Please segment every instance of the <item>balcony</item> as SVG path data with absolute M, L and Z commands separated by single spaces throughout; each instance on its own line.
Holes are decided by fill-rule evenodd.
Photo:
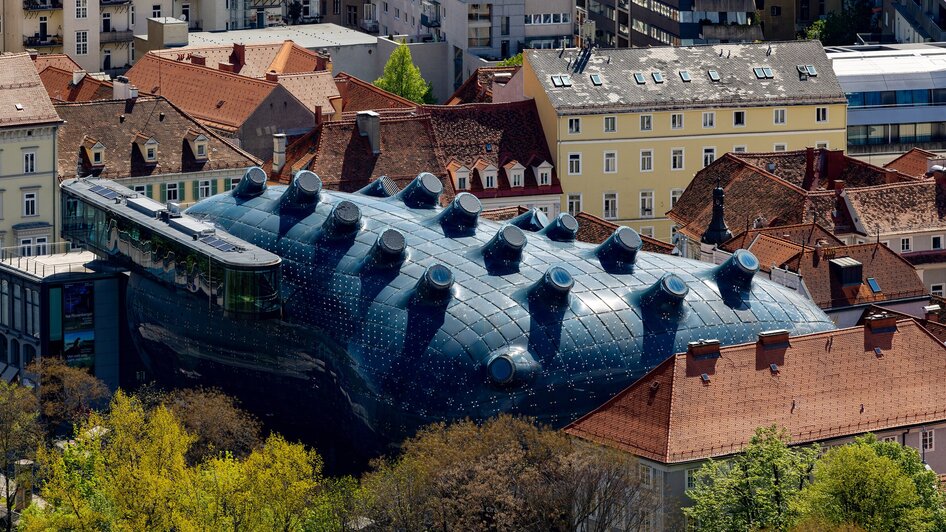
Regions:
M 946 32 L 944 28 L 946 21 L 940 20 L 931 13 L 925 11 L 922 6 L 917 5 L 915 2 L 908 0 L 902 3 L 892 2 L 893 7 L 904 17 L 917 32 L 933 41 L 939 41 L 946 40 Z
M 757 25 L 739 24 L 704 24 L 701 29 L 703 39 L 712 40 L 718 40 L 724 42 L 746 42 L 761 41 L 763 37 L 761 26 Z
M 27 11 L 42 11 L 62 9 L 63 5 L 62 0 L 24 0 L 23 5 L 23 9 Z
M 127 5 L 131 4 L 131 0 L 100 0 L 100 6 L 116 6 Z
M 119 31 L 112 30 L 112 31 L 100 33 L 100 44 L 131 42 L 134 38 L 133 31 L 129 30 Z
M 32 48 L 55 47 L 62 46 L 62 35 L 48 35 L 43 38 L 39 36 L 39 33 L 32 36 L 24 36 L 23 44 L 27 47 Z
M 429 14 L 425 13 L 421 15 L 421 25 L 425 27 L 434 28 L 439 28 L 441 25 L 440 15 L 436 14 Z
M 360 24 L 361 29 L 369 33 L 379 33 L 379 24 L 377 20 L 363 19 Z

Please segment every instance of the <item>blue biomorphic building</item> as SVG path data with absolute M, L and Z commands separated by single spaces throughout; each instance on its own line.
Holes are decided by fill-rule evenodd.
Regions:
M 289 186 L 267 186 L 264 171 L 251 167 L 234 190 L 205 199 L 181 214 L 112 182 L 85 179 L 63 182 L 63 236 L 130 268 L 126 305 L 131 336 L 143 363 L 157 379 L 170 383 L 215 385 L 239 396 L 245 405 L 276 422 L 320 439 L 327 455 L 372 454 L 431 422 L 467 418 L 478 420 L 503 412 L 526 415 L 560 427 L 603 403 L 666 358 L 700 339 L 718 339 L 725 344 L 756 340 L 759 332 L 777 329 L 803 334 L 834 328 L 823 312 L 799 294 L 755 275 L 760 265 L 751 252 L 741 251 L 719 266 L 671 256 L 642 252 L 640 235 L 623 226 L 599 246 L 576 242 L 577 220 L 565 213 L 551 220 L 535 210 L 501 224 L 480 218 L 481 202 L 464 192 L 441 208 L 442 183 L 424 172 L 402 190 L 383 177 L 355 194 L 326 191 L 315 173 L 300 171 Z

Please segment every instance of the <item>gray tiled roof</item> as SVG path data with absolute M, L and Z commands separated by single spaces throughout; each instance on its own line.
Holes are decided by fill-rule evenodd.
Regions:
M 18 126 L 26 124 L 55 123 L 60 121 L 28 53 L 0 54 L 0 127 Z
M 571 111 L 598 112 L 756 105 L 781 105 L 805 103 L 844 103 L 845 96 L 820 43 L 816 41 L 787 41 L 756 44 L 724 44 L 684 47 L 661 47 L 596 50 L 580 72 L 575 72 L 574 66 L 580 50 L 527 50 L 524 56 L 545 88 L 552 104 L 561 114 Z M 814 65 L 818 75 L 801 81 L 797 65 Z M 554 87 L 551 75 L 570 74 L 572 87 Z M 756 79 L 754 67 L 771 67 L 774 79 Z M 707 71 L 717 70 L 721 78 L 719 82 L 710 81 Z M 638 71 L 645 76 L 645 85 L 637 84 L 633 76 Z M 590 78 L 591 74 L 599 74 L 603 83 L 595 87 Z M 679 74 L 681 70 L 689 71 L 692 80 L 684 83 Z M 660 71 L 665 81 L 657 85 L 652 74 Z

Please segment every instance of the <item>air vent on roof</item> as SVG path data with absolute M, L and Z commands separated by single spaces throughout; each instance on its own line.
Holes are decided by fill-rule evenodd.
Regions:
M 219 100 L 216 105 L 216 108 L 220 108 L 224 105 L 225 101 L 223 100 Z
M 775 363 L 771 363 L 770 366 L 770 371 L 774 374 L 780 373 L 779 372 L 779 366 Z
M 707 71 L 709 77 L 712 82 L 719 82 L 721 78 L 717 70 L 708 70 L 708 73 Z
M 679 75 L 682 81 L 685 82 L 690 82 L 692 78 L 691 77 L 690 73 L 686 70 L 681 70 L 680 72 L 679 70 Z
M 877 357 L 881 357 L 883 356 L 883 352 L 881 348 L 879 347 L 875 347 L 874 350 L 874 352 Z
M 637 84 L 641 85 L 645 83 L 645 78 L 643 74 L 639 72 L 633 74 L 635 80 Z
M 594 86 L 601 86 L 602 84 L 602 79 L 599 74 L 592 74 L 591 73 L 590 78 Z

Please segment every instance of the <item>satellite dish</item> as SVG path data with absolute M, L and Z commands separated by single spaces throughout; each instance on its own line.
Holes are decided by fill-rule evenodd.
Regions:
M 187 15 L 182 13 L 179 20 L 187 22 Z

